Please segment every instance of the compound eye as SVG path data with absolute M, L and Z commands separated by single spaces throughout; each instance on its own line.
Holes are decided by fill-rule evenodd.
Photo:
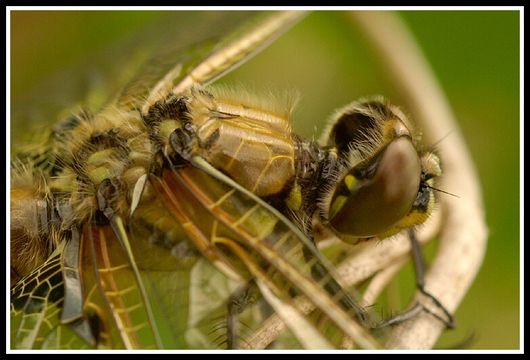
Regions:
M 421 169 L 420 160 L 410 138 L 404 136 L 396 139 L 390 143 L 373 159 L 371 164 L 363 165 L 373 170 L 365 172 L 370 177 L 364 178 L 358 174 L 364 173 L 357 168 L 353 168 L 344 178 L 341 186 L 337 188 L 331 202 L 329 214 L 329 221 L 331 226 L 340 233 L 360 238 L 376 236 L 387 232 L 409 213 L 419 191 Z

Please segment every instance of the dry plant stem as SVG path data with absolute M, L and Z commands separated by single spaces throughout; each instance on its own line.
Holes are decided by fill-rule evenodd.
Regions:
M 475 277 L 481 265 L 486 250 L 487 236 L 480 186 L 474 167 L 453 113 L 433 73 L 411 34 L 398 16 L 387 12 L 352 12 L 351 16 L 362 28 L 385 63 L 385 67 L 390 73 L 396 87 L 405 93 L 408 102 L 407 107 L 411 112 L 428 139 L 432 142 L 449 133 L 451 134 L 437 145 L 445 173 L 439 188 L 461 195 L 460 197 L 440 196 L 440 204 L 444 221 L 437 255 L 425 277 L 426 290 L 435 296 L 453 314 Z M 432 348 L 444 328 L 443 324 L 427 313 L 394 327 L 386 348 L 413 349 L 425 349 Z M 417 293 L 415 302 L 422 297 Z
M 391 280 L 392 272 L 398 271 L 404 260 L 410 255 L 410 243 L 408 238 L 402 234 L 394 238 L 380 242 L 367 242 L 356 246 L 358 251 L 353 255 L 342 262 L 337 268 L 336 277 L 345 288 L 350 287 L 376 274 L 368 286 L 366 296 L 363 300 L 365 304 L 371 304 L 373 300 L 384 287 L 385 282 Z M 273 315 L 265 321 L 261 327 L 245 340 L 240 346 L 244 349 L 263 349 L 276 339 L 286 328 L 282 320 L 277 315 Z M 418 231 L 418 239 L 422 244 L 432 239 L 439 230 L 441 222 L 440 212 L 436 211 L 425 225 Z M 304 313 L 308 313 L 315 308 L 306 297 L 300 297 L 295 300 L 297 307 Z

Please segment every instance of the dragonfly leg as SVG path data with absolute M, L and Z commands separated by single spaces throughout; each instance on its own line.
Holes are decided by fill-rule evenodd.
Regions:
M 454 319 L 452 315 L 443 305 L 439 300 L 425 289 L 425 268 L 426 268 L 424 259 L 419 242 L 418 242 L 414 228 L 409 231 L 409 239 L 410 239 L 416 277 L 416 283 L 417 287 L 420 291 L 422 293 L 433 301 L 433 302 L 444 314 L 446 318 L 445 319 L 437 315 L 430 311 L 424 306 L 425 311 L 426 310 L 444 323 L 447 327 L 451 329 L 455 327 Z
M 428 292 L 425 288 L 425 263 L 421 248 L 416 236 L 415 232 L 412 228 L 409 232 L 409 236 L 415 271 L 416 279 L 416 285 L 419 291 L 427 297 L 432 300 L 436 307 L 442 311 L 444 315 L 443 317 L 437 314 L 421 303 L 416 303 L 413 307 L 406 311 L 381 322 L 375 327 L 378 328 L 395 325 L 410 319 L 416 316 L 424 310 L 445 324 L 446 328 L 453 329 L 455 325 L 454 317 L 452 315 L 435 296 Z
M 192 123 L 187 122 L 180 128 L 174 130 L 171 134 L 169 140 L 171 146 L 174 151 L 184 160 L 189 161 L 193 155 L 195 155 L 197 151 L 196 149 L 198 145 L 195 131 L 195 127 Z
M 254 281 L 250 281 L 245 284 L 237 288 L 230 296 L 227 303 L 227 311 L 228 309 L 227 318 L 227 349 L 238 349 L 239 316 L 247 307 L 255 302 L 257 297 L 253 296 L 256 287 Z

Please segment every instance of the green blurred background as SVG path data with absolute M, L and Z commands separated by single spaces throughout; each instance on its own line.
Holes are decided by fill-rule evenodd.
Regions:
M 520 296 L 519 169 L 520 128 L 519 109 L 519 13 L 515 11 L 400 11 L 401 15 L 409 25 L 439 78 L 462 128 L 478 170 L 482 184 L 490 237 L 485 262 L 476 280 L 456 314 L 458 329 L 444 333 L 437 346 L 441 348 L 450 347 L 474 333 L 471 349 L 519 349 L 519 302 Z M 297 89 L 302 95 L 294 120 L 295 131 L 307 137 L 318 137 L 331 111 L 357 98 L 381 93 L 399 105 L 401 95 L 390 85 L 384 69 L 371 52 L 362 33 L 337 12 L 314 12 L 261 54 L 221 80 L 225 83 L 243 83 L 259 89 Z M 15 100 L 49 75 L 63 68 L 87 59 L 92 54 L 147 24 L 159 21 L 165 14 L 150 11 L 36 12 L 11 12 L 11 96 Z M 458 195 L 458 189 L 445 189 Z

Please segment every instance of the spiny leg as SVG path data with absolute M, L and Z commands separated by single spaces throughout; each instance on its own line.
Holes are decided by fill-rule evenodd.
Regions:
M 408 233 L 410 241 L 413 260 L 416 278 L 416 286 L 420 292 L 432 300 L 435 305 L 443 312 L 446 318 L 440 316 L 432 311 L 420 302 L 416 303 L 413 307 L 406 311 L 381 322 L 375 327 L 380 328 L 395 325 L 410 319 L 416 316 L 424 310 L 445 324 L 447 328 L 453 329 L 455 325 L 454 319 L 450 312 L 445 308 L 437 298 L 426 290 L 425 289 L 425 263 L 421 248 L 416 236 L 414 229 L 410 229 Z
M 416 284 L 418 289 L 426 296 L 431 299 L 438 308 L 443 312 L 447 319 L 445 319 L 432 312 L 422 305 L 423 308 L 428 312 L 444 323 L 447 327 L 451 329 L 455 327 L 454 319 L 452 315 L 441 303 L 437 298 L 427 291 L 425 289 L 425 268 L 426 268 L 424 259 L 419 242 L 418 241 L 414 229 L 409 229 L 409 238 L 411 243 L 411 247 L 414 264 L 415 271 L 416 275 Z
M 256 288 L 254 281 L 250 281 L 245 284 L 237 288 L 230 296 L 227 303 L 227 325 L 226 329 L 227 341 L 227 349 L 238 349 L 239 316 L 247 307 L 255 302 L 256 297 L 252 295 Z

